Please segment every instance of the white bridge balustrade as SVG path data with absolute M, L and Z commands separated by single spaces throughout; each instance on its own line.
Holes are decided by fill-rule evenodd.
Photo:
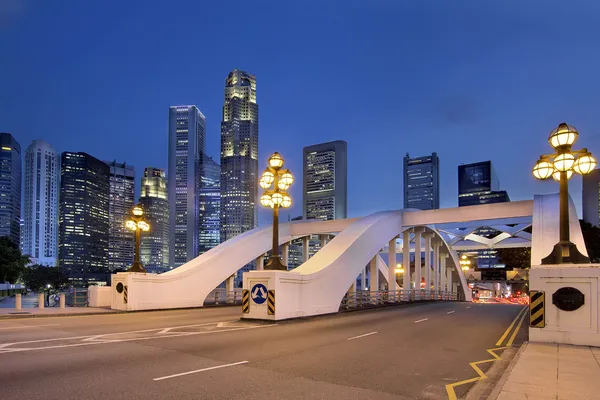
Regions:
M 558 195 L 535 196 L 534 200 L 425 211 L 407 210 L 380 212 L 365 217 L 331 221 L 297 221 L 280 225 L 280 246 L 302 237 L 304 263 L 292 271 L 266 271 L 262 269 L 263 255 L 270 250 L 272 230 L 270 226 L 254 229 L 225 242 L 178 268 L 160 275 L 137 273 L 120 273 L 113 276 L 112 308 L 126 310 L 160 309 L 202 306 L 211 299 L 211 294 L 222 282 L 227 281 L 226 291 L 232 291 L 232 275 L 249 262 L 257 261 L 257 270 L 244 274 L 244 289 L 249 290 L 259 283 L 274 291 L 274 312 L 270 314 L 266 302 L 260 304 L 251 299 L 249 310 L 243 317 L 276 320 L 337 312 L 350 291 L 363 298 L 356 289 L 358 278 L 364 293 L 368 274 L 370 293 L 379 293 L 368 297 L 369 303 L 452 299 L 471 300 L 471 293 L 459 264 L 456 250 L 532 246 L 532 263 L 538 263 L 541 258 L 551 252 L 558 235 Z M 313 235 L 334 236 L 308 260 L 308 238 Z M 586 254 L 577 218 L 571 218 L 571 238 L 581 252 Z M 490 226 L 502 233 L 492 240 L 475 235 L 476 228 Z M 396 263 L 402 263 L 404 274 L 397 281 L 395 271 Z M 531 234 L 526 231 L 529 226 L 533 229 Z M 128 295 L 125 302 L 123 288 Z M 120 282 L 122 291 L 116 290 Z

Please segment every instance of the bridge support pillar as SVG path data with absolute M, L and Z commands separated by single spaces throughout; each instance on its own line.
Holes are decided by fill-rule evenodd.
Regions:
M 370 262 L 369 266 L 370 272 L 369 270 L 370 277 L 369 277 L 371 304 L 377 304 L 378 302 L 377 295 L 379 291 L 379 271 L 377 267 L 377 255 Z
M 281 260 L 283 265 L 288 266 L 289 254 L 289 243 L 286 243 L 281 246 Z
M 440 290 L 445 293 L 447 291 L 446 280 L 447 282 L 447 277 L 446 260 L 448 256 L 448 255 L 444 250 L 440 255 Z M 442 300 L 446 300 L 447 298 L 445 294 L 442 296 Z
M 440 270 L 439 266 L 440 262 L 440 245 L 441 245 L 440 241 L 436 239 L 433 243 L 433 272 L 434 276 L 433 279 L 433 283 L 435 299 L 437 300 L 439 299 L 440 283 Z
M 227 279 L 225 283 L 226 285 L 226 293 L 227 303 L 234 303 L 235 301 L 235 293 L 234 295 L 235 287 L 235 274 L 234 274 Z
M 447 267 L 446 274 L 447 272 L 447 286 L 446 290 L 451 294 L 453 294 L 453 289 L 454 289 L 453 285 L 453 281 L 452 268 Z
M 327 244 L 328 240 L 328 235 L 322 234 L 323 235 L 319 235 L 319 236 L 321 247 L 322 248 Z
M 411 281 L 411 271 L 410 248 L 410 233 L 408 230 L 403 232 L 403 249 L 402 264 L 404 269 L 403 284 L 403 288 L 402 286 L 405 301 L 410 301 Z
M 257 270 L 260 271 L 264 270 L 264 255 L 259 255 L 261 256 L 257 257 L 256 262 Z
M 310 236 L 306 236 L 302 238 L 302 244 L 303 260 L 304 262 L 308 261 L 309 257 L 309 246 Z
M 415 273 L 414 280 L 415 296 L 415 300 L 419 300 L 422 298 L 421 293 L 421 282 L 422 278 L 421 259 L 422 254 L 421 241 L 421 235 L 422 231 L 419 229 L 415 229 L 415 241 L 414 239 L 415 247 Z
M 361 291 L 365 291 L 366 289 L 366 279 L 367 267 L 366 267 L 362 270 L 361 277 Z
M 427 299 L 431 299 L 431 269 L 432 245 L 431 247 L 433 237 L 433 233 L 424 233 L 425 245 L 425 252 L 424 250 L 425 258 L 425 295 Z
M 396 246 L 396 237 L 389 241 L 388 252 L 388 297 L 389 301 L 395 302 L 396 300 Z

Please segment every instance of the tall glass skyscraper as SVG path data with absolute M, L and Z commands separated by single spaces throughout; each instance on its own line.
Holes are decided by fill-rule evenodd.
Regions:
M 0 236 L 9 236 L 18 248 L 20 244 L 21 193 L 21 149 L 19 144 L 10 133 L 0 133 Z
M 71 274 L 83 274 L 92 273 L 108 271 L 109 223 L 109 207 L 110 167 L 105 163 L 85 153 L 63 152 L 61 156 L 61 172 L 59 212 L 59 266 Z
M 143 208 L 145 220 L 150 224 L 150 231 L 141 233 L 140 256 L 143 265 L 148 272 L 155 272 L 159 273 L 167 271 L 173 267 L 169 267 L 169 207 L 166 175 L 163 169 L 146 167 L 141 182 L 141 191 L 139 201 Z
M 423 210 L 439 209 L 439 158 L 435 152 L 427 156 L 413 158 L 407 153 L 404 159 L 404 209 L 411 208 Z
M 304 147 L 303 152 L 303 219 L 331 220 L 347 218 L 347 143 L 343 141 L 335 141 Z
M 222 111 L 221 134 L 221 178 L 220 182 L 221 192 L 221 241 L 225 241 L 256 227 L 258 220 L 256 203 L 258 178 L 258 105 L 256 101 L 256 77 L 246 72 L 235 69 L 227 77 L 225 83 L 225 99 Z
M 183 106 L 171 106 L 169 112 L 169 147 L 168 190 L 170 222 L 169 227 L 169 237 L 170 241 L 169 254 L 171 267 L 177 267 L 195 258 L 198 254 L 198 225 L 200 217 L 198 201 L 201 182 L 200 175 L 202 156 L 204 152 L 205 134 L 205 118 L 195 105 L 187 105 Z
M 110 169 L 109 208 L 109 267 L 110 271 L 121 270 L 126 270 L 132 265 L 134 256 L 134 243 L 135 237 L 133 232 L 125 227 L 125 223 L 129 216 L 134 205 L 135 193 L 135 171 L 133 166 L 114 161 L 112 162 L 106 162 Z
M 199 231 L 199 254 L 202 254 L 216 246 L 220 243 L 220 166 L 211 158 L 204 154 L 203 157 L 201 172 L 201 187 L 199 193 L 200 224 Z
M 24 184 L 24 200 L 22 238 L 22 251 L 31 257 L 31 263 L 47 266 L 56 266 L 58 261 L 58 230 L 60 166 L 60 158 L 57 152 L 47 143 L 41 140 L 35 140 L 27 149 L 25 153 Z

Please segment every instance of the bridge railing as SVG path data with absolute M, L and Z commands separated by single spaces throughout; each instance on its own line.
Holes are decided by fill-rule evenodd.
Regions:
M 362 291 L 348 292 L 341 301 L 341 309 L 349 309 L 366 308 L 374 306 L 414 302 L 417 301 L 435 301 L 448 300 L 446 301 L 458 300 L 457 293 L 444 291 L 424 290 L 413 290 L 381 291 L 370 291 L 366 290 Z
M 232 291 L 228 291 L 222 288 L 217 288 L 210 293 L 205 300 L 204 305 L 217 305 L 236 304 L 241 305 L 242 301 L 242 288 L 237 288 Z

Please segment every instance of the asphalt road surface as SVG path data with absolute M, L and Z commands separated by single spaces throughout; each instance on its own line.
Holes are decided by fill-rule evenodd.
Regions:
M 502 346 L 512 338 L 516 346 L 526 338 L 526 321 L 513 337 L 517 324 L 504 335 L 523 307 L 516 305 L 441 302 L 405 305 L 375 310 L 355 312 L 275 324 L 239 322 L 240 307 L 231 307 L 106 315 L 12 320 L 0 321 L 0 392 L 3 399 L 247 399 L 447 399 L 446 385 L 478 376 L 468 363 L 490 358 L 488 351 L 504 336 Z M 459 397 L 465 393 L 469 384 L 454 388 Z

